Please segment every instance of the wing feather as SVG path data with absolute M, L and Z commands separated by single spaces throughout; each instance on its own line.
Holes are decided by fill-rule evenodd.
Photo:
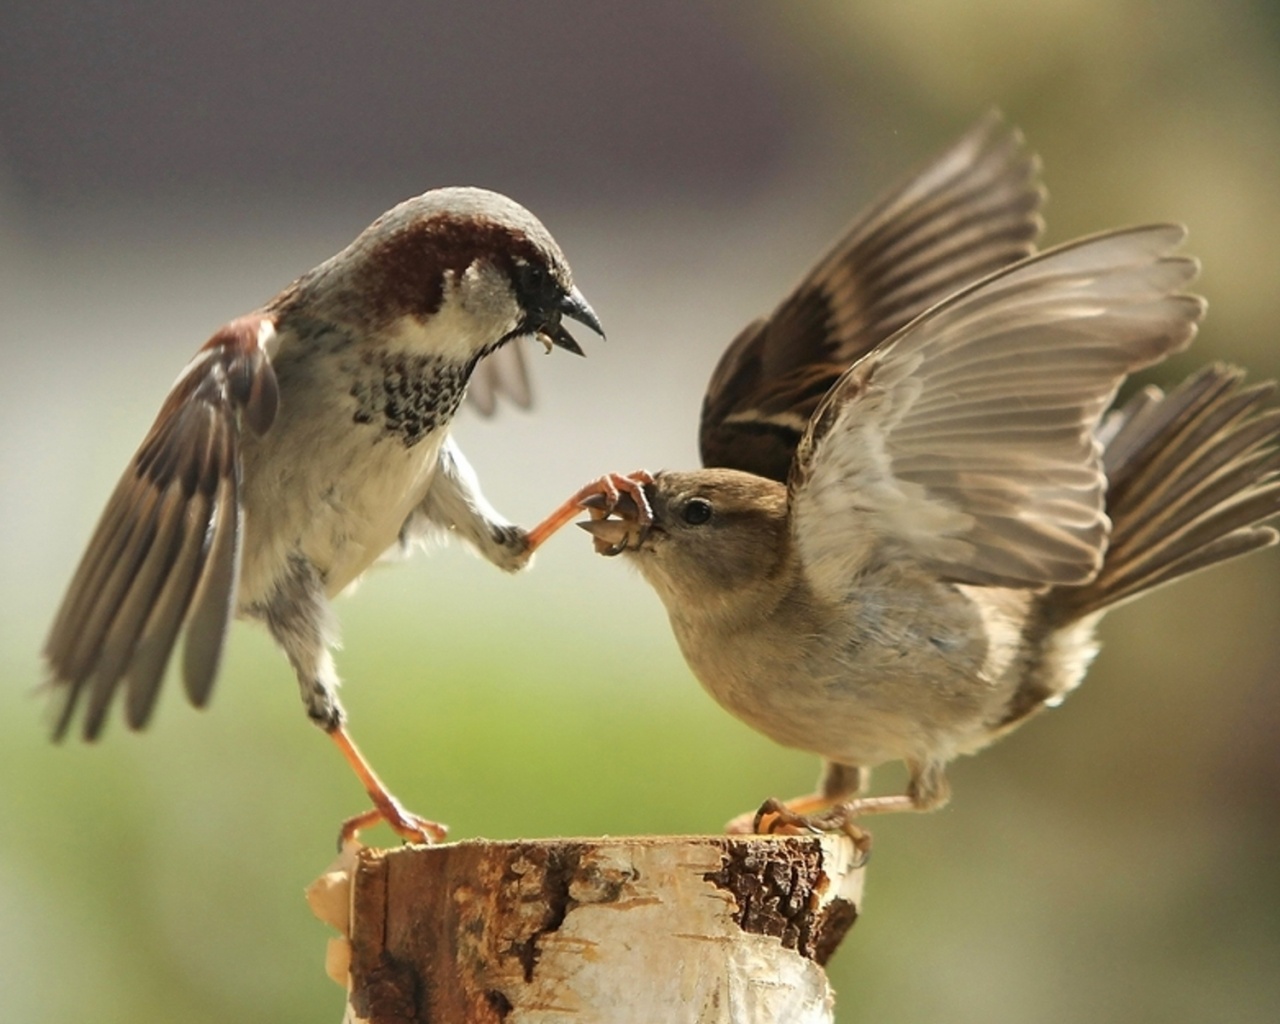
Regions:
M 978 282 L 927 312 L 847 371 L 814 414 L 799 447 L 789 484 L 795 537 L 812 581 L 831 596 L 842 593 L 878 547 L 909 552 L 925 568 L 955 582 L 1034 588 L 1087 582 L 1099 570 L 1110 524 L 1104 510 L 1105 482 L 1097 433 L 1102 415 L 1124 376 L 1188 345 L 1203 311 L 1203 301 L 1178 292 L 1196 273 L 1195 261 L 1171 255 L 1184 236 L 1180 227 L 1159 225 L 1099 235 L 1040 254 Z
M 210 530 L 208 568 L 194 597 L 186 632 L 183 663 L 184 684 L 189 700 L 199 708 L 207 703 L 220 662 L 225 638 L 226 626 L 233 614 L 240 564 L 240 547 L 243 529 L 243 515 L 238 496 L 239 480 L 237 471 L 221 479 Z
M 65 735 L 79 706 L 84 705 L 82 732 L 87 740 L 98 736 L 122 682 L 126 691 L 126 719 L 132 727 L 141 727 L 150 716 L 166 666 L 184 624 L 199 668 L 187 667 L 188 689 L 206 699 L 232 613 L 241 524 L 238 500 L 241 423 L 260 433 L 271 427 L 280 397 L 267 349 L 274 330 L 269 319 L 255 315 L 231 322 L 209 340 L 176 383 L 152 427 L 112 495 L 70 585 L 44 648 L 51 688 L 59 705 L 55 713 L 54 738 Z
M 182 625 L 184 612 L 205 565 L 204 523 L 209 513 L 207 499 L 202 496 L 191 502 L 173 518 L 182 520 L 182 544 L 158 587 L 150 592 L 145 626 L 129 650 L 129 661 L 121 668 L 124 675 L 126 720 L 131 728 L 140 729 L 147 723 L 154 708 L 167 663 Z
M 131 664 L 140 636 L 166 581 L 177 576 L 174 569 L 181 566 L 184 549 L 194 546 L 189 543 L 191 525 L 188 520 L 201 515 L 200 501 L 188 499 L 179 488 L 169 488 L 148 527 L 153 536 L 148 549 L 128 576 L 124 597 L 112 607 L 113 613 L 98 642 L 88 688 L 88 702 L 83 723 L 84 734 L 91 739 L 100 734 L 113 698 Z
M 735 468 L 785 482 L 796 446 L 813 411 L 843 371 L 920 313 L 968 284 L 1031 253 L 1042 227 L 1038 212 L 1043 200 L 1036 159 L 1025 151 L 1021 137 L 993 111 L 948 149 L 867 209 L 772 314 L 749 325 L 729 346 L 711 377 L 702 412 L 700 443 L 704 465 Z

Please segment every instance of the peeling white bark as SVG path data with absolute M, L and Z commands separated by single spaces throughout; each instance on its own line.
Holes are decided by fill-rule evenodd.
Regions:
M 464 843 L 386 851 L 354 848 L 307 893 L 317 914 L 348 937 L 332 944 L 326 963 L 332 976 L 348 987 L 347 1020 L 369 1024 L 505 1022 L 509 1024 L 825 1024 L 832 1020 L 833 996 L 821 966 L 853 922 L 861 899 L 862 871 L 853 867 L 853 846 L 843 837 L 721 837 L 715 836 Z

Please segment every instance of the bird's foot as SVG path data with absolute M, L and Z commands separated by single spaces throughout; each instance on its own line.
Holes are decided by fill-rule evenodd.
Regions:
M 741 814 L 726 825 L 728 834 L 781 835 L 819 835 L 840 832 L 850 838 L 859 854 L 856 866 L 862 866 L 869 859 L 872 837 L 870 833 L 856 824 L 859 801 L 821 805 L 816 798 L 808 797 L 789 802 L 768 798 L 754 813 Z
M 591 520 L 577 523 L 581 528 L 592 534 L 596 553 L 611 556 L 639 548 L 647 536 L 653 521 L 653 512 L 644 487 L 653 483 L 653 476 L 645 471 L 637 471 L 628 475 L 608 474 L 580 492 L 579 507 L 589 511 Z
M 647 526 L 652 522 L 652 511 L 643 487 L 653 482 L 652 475 L 642 469 L 629 474 L 609 473 L 582 487 L 527 534 L 529 551 L 534 551 L 552 535 L 579 515 L 583 508 L 591 509 L 593 517 L 598 516 L 602 518 L 615 510 L 625 498 L 629 498 L 636 511 L 635 516 L 640 525 Z
M 385 793 L 386 801 L 378 801 L 377 807 L 347 819 L 341 826 L 338 845 L 340 850 L 349 842 L 355 840 L 360 830 L 383 821 L 407 842 L 430 845 L 442 842 L 446 839 L 448 831 L 447 826 L 407 811 L 395 798 Z
M 617 511 L 624 512 L 642 526 L 651 525 L 653 518 L 653 513 L 644 489 L 646 485 L 652 485 L 654 481 L 652 474 L 644 470 L 637 470 L 629 474 L 609 473 L 582 488 L 574 497 L 579 508 L 585 508 L 604 515 Z M 629 505 L 624 499 L 630 499 Z
M 347 842 L 355 839 L 359 830 L 383 821 L 408 842 L 430 844 L 441 842 L 447 837 L 447 827 L 408 811 L 388 789 L 356 746 L 345 726 L 339 724 L 328 733 L 360 780 L 374 805 L 373 809 L 347 819 L 341 827 L 338 845 L 340 851 Z

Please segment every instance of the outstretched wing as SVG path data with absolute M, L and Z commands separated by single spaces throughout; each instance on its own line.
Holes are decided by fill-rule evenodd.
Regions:
M 274 421 L 278 402 L 276 379 L 266 349 L 275 332 L 270 319 L 253 315 L 231 322 L 208 341 L 175 384 L 152 427 L 112 495 L 70 585 L 44 647 L 50 685 L 59 704 L 55 712 L 54 738 L 67 733 L 78 706 L 85 702 L 82 730 L 86 740 L 98 736 L 114 695 L 124 683 L 127 722 L 136 729 L 145 725 L 179 633 L 185 631 L 184 680 L 189 697 L 197 706 L 207 701 L 234 608 L 242 527 L 239 493 L 241 424 L 260 434 Z
M 892 547 L 943 578 L 963 583 L 1023 587 L 1088 581 L 1098 570 L 1109 525 L 1104 510 L 1105 480 L 1095 428 L 1124 376 L 1188 345 L 1204 310 L 1203 300 L 1179 292 L 1198 272 L 1195 261 L 1170 255 L 1185 236 L 1181 227 L 1162 225 L 1112 232 L 1056 248 L 992 275 L 927 312 L 845 373 L 815 414 L 797 452 L 789 487 L 795 538 L 812 583 L 831 597 L 841 596 L 875 553 Z
M 729 346 L 712 376 L 704 402 L 700 430 L 701 455 L 705 466 L 739 469 L 785 482 L 799 437 L 822 397 L 849 366 L 929 307 L 968 284 L 1031 253 L 1043 226 L 1038 212 L 1043 200 L 1036 159 L 1026 152 L 1021 137 L 993 111 L 952 146 L 883 197 L 858 218 L 843 237 L 769 317 L 752 323 Z

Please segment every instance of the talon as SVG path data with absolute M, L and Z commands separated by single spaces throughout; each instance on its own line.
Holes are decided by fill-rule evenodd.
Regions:
M 864 866 L 870 858 L 872 834 L 855 823 L 856 802 L 833 806 L 828 810 L 809 819 L 812 824 L 823 832 L 840 832 L 852 841 L 859 855 L 854 863 L 855 868 Z
M 800 830 L 791 830 L 794 822 L 803 819 L 787 807 L 785 803 L 775 798 L 769 798 L 754 812 L 745 813 L 736 817 L 725 825 L 726 834 L 745 835 L 799 834 Z
M 642 528 L 653 523 L 653 513 L 644 486 L 653 484 L 653 475 L 641 469 L 630 474 L 609 473 L 583 488 L 577 495 L 579 506 L 590 511 L 593 519 L 600 518 L 596 513 L 603 512 L 606 516 L 613 513 L 633 521 Z M 623 502 L 629 498 L 629 504 Z
M 858 854 L 853 866 L 862 867 L 869 860 L 872 838 L 870 833 L 855 823 L 855 816 L 861 805 L 857 801 L 831 806 L 809 813 L 802 813 L 780 800 L 769 798 L 763 802 L 757 811 L 736 817 L 727 824 L 725 829 L 727 834 L 794 835 L 842 833 L 852 841 Z M 814 798 L 800 798 L 793 802 L 807 810 L 814 805 Z
M 447 826 L 421 817 L 405 810 L 398 802 L 394 802 L 385 809 L 376 807 L 347 819 L 342 824 L 339 834 L 339 851 L 346 843 L 356 839 L 360 830 L 383 821 L 408 843 L 431 845 L 442 842 L 446 839 L 448 832 Z
M 860 829 L 860 838 L 852 838 L 857 854 L 852 863 L 852 868 L 857 869 L 865 867 L 869 862 L 871 855 L 871 844 L 872 838 L 870 833 Z
M 794 812 L 782 802 L 770 797 L 758 809 L 753 819 L 753 829 L 756 834 L 769 835 L 788 835 L 821 834 L 823 830 L 813 818 Z
M 636 505 L 637 522 L 645 526 L 652 522 L 652 511 L 643 490 L 645 484 L 652 483 L 652 476 L 644 471 L 638 471 L 628 476 L 614 473 L 608 474 L 588 484 L 580 489 L 528 533 L 529 553 L 533 552 L 553 534 L 571 521 L 585 508 L 591 510 L 592 519 L 604 518 L 618 506 L 622 494 L 626 494 Z M 596 516 L 602 509 L 605 515 Z
M 576 524 L 593 536 L 597 553 L 611 557 L 629 549 L 638 549 L 644 541 L 652 525 L 654 516 L 645 488 L 653 482 L 653 476 L 645 471 L 637 471 L 629 475 L 612 473 L 602 477 L 579 493 L 579 507 L 588 510 L 590 520 Z
M 753 815 L 751 821 L 751 831 L 755 834 L 772 834 L 772 830 L 779 822 L 780 814 L 784 809 L 781 803 L 775 798 L 767 798 Z

